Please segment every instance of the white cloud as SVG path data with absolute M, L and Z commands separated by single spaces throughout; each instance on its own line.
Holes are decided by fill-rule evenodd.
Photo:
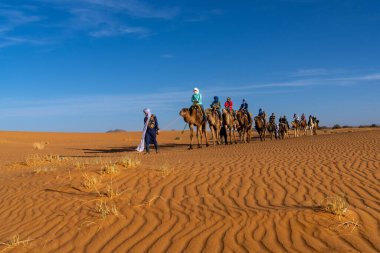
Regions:
M 100 7 L 107 8 L 115 12 L 124 12 L 132 16 L 143 18 L 154 18 L 171 19 L 179 14 L 179 8 L 173 7 L 161 7 L 157 8 L 143 1 L 135 0 L 77 0 L 75 1 L 69 1 L 76 3 L 74 4 L 83 3 L 89 5 Z
M 141 27 L 125 27 L 113 28 L 111 27 L 107 29 L 97 30 L 99 31 L 90 32 L 90 35 L 94 37 L 100 38 L 101 37 L 110 37 L 115 36 L 132 34 L 142 37 L 149 35 L 150 31 L 148 29 Z
M 31 0 L 28 6 L 15 4 L 11 2 L 8 5 L 0 4 L 0 20 L 4 22 L 0 26 L 0 47 L 5 47 L 24 44 L 42 45 L 39 43 L 31 43 L 31 41 L 40 41 L 41 33 L 45 34 L 45 40 L 58 40 L 55 38 L 65 39 L 77 33 L 83 33 L 96 38 L 128 35 L 134 35 L 138 37 L 145 37 L 152 34 L 149 28 L 137 25 L 138 19 L 143 19 L 150 18 L 167 20 L 176 17 L 179 13 L 179 8 L 175 7 L 159 5 L 138 0 L 57 0 L 53 1 L 49 0 Z M 31 38 L 17 41 L 6 39 L 3 37 Z M 45 13 L 57 13 L 61 14 L 59 20 Z M 23 30 L 21 35 L 20 28 L 27 25 L 33 28 L 29 30 Z M 56 28 L 53 36 L 50 29 L 44 33 L 44 29 L 48 29 L 54 26 Z M 38 40 L 34 31 L 39 31 Z M 128 24 L 133 21 L 133 25 Z
M 22 37 L 18 37 L 14 36 L 15 37 L 2 36 L 4 37 L 0 37 L 0 48 L 23 44 L 36 45 L 44 45 L 49 44 L 49 41 L 40 39 L 34 39 Z
M 8 24 L 13 26 L 31 23 L 39 21 L 43 19 L 43 17 L 42 16 L 34 15 L 30 15 L 21 10 L 9 9 L 0 9 L 0 17 L 4 18 Z

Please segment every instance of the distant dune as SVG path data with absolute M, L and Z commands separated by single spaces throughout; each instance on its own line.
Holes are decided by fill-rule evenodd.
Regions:
M 113 129 L 115 130 L 110 130 L 105 133 L 114 133 L 127 132 L 126 130 L 120 129 Z
M 116 135 L 101 133 L 42 133 L 0 132 L 0 243 L 0 249 L 9 252 L 229 252 L 380 252 L 380 129 L 322 129 L 317 136 L 306 136 L 278 141 L 257 141 L 257 133 L 251 143 L 187 150 L 189 132 L 169 131 L 160 133 L 158 140 L 161 146 L 159 154 L 138 154 L 134 151 L 141 136 L 141 132 L 122 132 Z M 49 143 L 42 149 L 34 149 L 33 143 Z

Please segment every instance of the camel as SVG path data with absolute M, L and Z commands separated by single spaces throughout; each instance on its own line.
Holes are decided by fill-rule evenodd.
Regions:
M 302 121 L 301 119 L 300 126 L 300 130 L 302 130 L 305 136 L 307 132 L 307 123 L 305 119 L 303 119 Z
M 259 135 L 261 141 L 265 140 L 266 129 L 265 120 L 262 116 L 257 116 L 254 118 L 255 124 L 255 128 Z
M 319 124 L 319 120 L 315 117 L 313 117 L 314 126 L 313 131 L 313 135 L 317 135 L 317 132 Z
M 280 124 L 279 122 L 279 139 L 285 139 L 283 138 L 288 137 L 288 125 L 285 123 L 281 122 Z
M 185 122 L 189 124 L 190 134 L 190 144 L 189 149 L 192 149 L 193 131 L 194 131 L 193 127 L 195 126 L 197 128 L 197 132 L 198 148 L 201 148 L 202 140 L 202 136 L 204 133 L 206 142 L 206 146 L 210 146 L 209 145 L 207 137 L 206 125 L 207 121 L 204 121 L 202 115 L 200 108 L 195 107 L 193 104 L 191 112 L 188 108 L 183 108 L 179 113 L 179 115 L 183 117 Z
M 237 144 L 236 135 L 235 137 L 236 126 L 236 122 L 232 114 L 232 112 L 230 113 L 227 109 L 223 109 L 222 112 L 223 118 L 223 122 L 225 129 L 230 140 L 230 144 L 232 144 L 232 135 L 234 139 L 235 144 L 236 142 Z
M 316 117 L 312 117 L 310 114 L 309 119 L 308 126 L 310 131 L 310 135 L 317 135 L 317 131 L 319 120 L 316 119 Z
M 245 143 L 250 142 L 250 131 L 252 126 L 252 122 L 249 121 L 248 114 L 241 110 L 238 110 L 236 114 L 239 125 L 238 131 L 240 135 L 240 141 Z M 251 117 L 252 119 L 252 116 Z
M 214 146 L 217 144 L 215 143 L 221 144 L 220 136 L 221 124 L 221 123 L 218 112 L 217 111 L 214 107 L 213 109 L 206 109 L 205 114 L 206 112 L 207 119 L 212 136 L 212 138 Z
M 294 120 L 293 122 L 292 120 L 292 127 L 294 130 L 294 137 L 299 137 L 300 126 L 300 122 L 298 120 Z
M 277 133 L 277 129 L 276 129 L 277 127 L 275 123 L 268 122 L 267 125 L 267 130 L 270 136 L 271 140 L 273 140 L 273 135 L 275 138 L 276 139 L 278 138 Z

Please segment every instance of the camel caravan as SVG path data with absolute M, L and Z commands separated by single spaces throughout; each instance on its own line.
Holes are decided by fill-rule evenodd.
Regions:
M 239 110 L 233 110 L 233 102 L 229 96 L 227 99 L 222 110 L 218 96 L 215 96 L 213 101 L 209 108 L 205 110 L 202 103 L 202 96 L 198 88 L 194 88 L 192 98 L 192 106 L 189 108 L 184 108 L 180 110 L 179 114 L 189 126 L 190 132 L 190 145 L 189 149 L 193 149 L 194 126 L 196 129 L 197 144 L 200 149 L 204 136 L 206 146 L 210 146 L 208 141 L 206 125 L 208 123 L 211 134 L 211 140 L 214 145 L 223 143 L 222 138 L 224 136 L 224 144 L 237 144 L 239 139 L 240 143 L 249 143 L 253 134 L 253 123 L 261 141 L 265 141 L 268 132 L 270 140 L 277 139 L 282 139 L 289 138 L 290 129 L 293 129 L 294 137 L 299 137 L 301 132 L 305 136 L 309 133 L 312 135 L 317 135 L 319 120 L 314 116 L 310 115 L 308 121 L 303 113 L 300 120 L 296 114 L 293 115 L 293 120 L 289 126 L 286 116 L 281 116 L 277 124 L 275 121 L 275 113 L 271 114 L 267 123 L 265 111 L 260 108 L 258 115 L 252 119 L 252 114 L 248 110 L 248 103 L 244 98 Z

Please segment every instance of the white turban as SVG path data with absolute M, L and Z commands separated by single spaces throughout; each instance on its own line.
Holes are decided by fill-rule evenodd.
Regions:
M 198 88 L 194 88 L 193 90 L 196 94 L 199 93 L 199 89 Z

